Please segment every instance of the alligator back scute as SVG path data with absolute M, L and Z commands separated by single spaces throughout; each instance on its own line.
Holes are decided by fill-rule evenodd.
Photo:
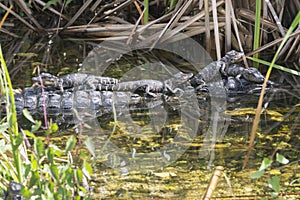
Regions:
M 37 99 L 37 109 L 39 112 L 43 112 L 45 108 L 46 109 L 47 109 L 49 98 L 49 92 L 44 91 L 46 92 L 38 94 Z
M 25 88 L 22 94 L 24 99 L 24 108 L 28 109 L 30 111 L 35 111 L 37 107 L 38 103 L 37 94 L 37 89 L 33 88 Z
M 15 99 L 16 110 L 17 114 L 21 114 L 24 108 L 24 99 L 22 94 L 16 94 L 14 95 Z
M 79 111 L 85 111 L 90 108 L 91 105 L 89 96 L 88 92 L 82 91 L 76 91 L 74 95 L 74 101 L 75 105 L 74 109 L 78 110 Z
M 54 92 L 49 92 L 49 93 L 48 97 L 49 96 L 47 108 L 47 111 L 52 112 L 60 112 L 61 108 L 61 103 L 62 95 Z
M 63 112 L 64 111 L 71 111 L 72 108 L 74 108 L 74 103 L 73 98 L 74 100 L 74 94 L 73 92 L 65 91 L 62 95 L 60 106 Z
M 102 102 L 101 93 L 100 91 L 90 91 L 90 96 L 92 103 L 92 109 L 98 111 L 99 111 L 103 104 Z
M 16 94 L 14 95 L 15 99 L 16 111 L 18 115 L 21 114 L 24 108 L 24 99 L 22 94 Z M 4 95 L 1 100 L 1 109 L 0 111 L 1 115 L 5 115 L 6 113 L 6 100 Z

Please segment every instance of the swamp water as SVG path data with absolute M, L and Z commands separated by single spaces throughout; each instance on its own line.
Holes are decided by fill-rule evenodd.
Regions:
M 82 142 L 82 148 L 87 149 L 86 144 L 94 157 L 92 163 L 94 173 L 91 178 L 91 189 L 94 199 L 202 199 L 216 166 L 222 166 L 224 170 L 213 195 L 217 199 L 259 199 L 263 197 L 271 198 L 272 189 L 269 188 L 267 179 L 274 175 L 278 176 L 280 180 L 280 189 L 283 199 L 299 199 L 300 193 L 300 169 L 299 165 L 300 147 L 300 121 L 299 89 L 283 89 L 275 88 L 268 91 L 264 101 L 266 108 L 262 115 L 256 139 L 255 147 L 250 156 L 246 169 L 242 170 L 243 161 L 247 152 L 248 143 L 258 99 L 258 95 L 236 95 L 219 98 L 208 94 L 187 93 L 192 96 L 176 96 L 170 100 L 159 99 L 157 104 L 151 105 L 147 104 L 137 109 L 123 108 L 116 108 L 114 113 L 110 112 L 75 128 L 70 127 L 51 136 L 51 141 L 56 142 L 64 146 L 67 138 L 74 134 L 80 134 Z M 277 152 L 289 159 L 289 164 L 283 165 L 275 162 L 262 177 L 255 179 L 250 178 L 250 174 L 255 173 L 259 168 L 264 158 L 274 156 Z M 117 65 L 111 73 L 121 73 Z M 152 78 L 151 73 L 148 78 Z M 129 76 L 125 80 L 133 77 Z

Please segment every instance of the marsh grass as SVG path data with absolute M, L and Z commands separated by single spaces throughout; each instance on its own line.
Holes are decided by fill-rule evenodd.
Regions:
M 13 180 L 22 185 L 21 195 L 26 199 L 38 198 L 53 199 L 90 199 L 90 194 L 88 181 L 92 172 L 91 165 L 87 162 L 88 156 L 84 154 L 77 158 L 78 162 L 73 162 L 74 158 L 71 153 L 75 148 L 77 141 L 75 137 L 71 136 L 66 143 L 64 150 L 51 143 L 46 145 L 44 140 L 36 136 L 33 132 L 38 129 L 41 123 L 35 122 L 29 114 L 25 114 L 29 120 L 34 122 L 38 127 L 34 126 L 31 131 L 25 130 L 19 131 L 13 91 L 11 82 L 0 46 L 0 55 L 1 69 L 0 80 L 1 90 L 6 100 L 6 118 L 2 122 L 0 126 L 0 187 L 3 191 L 7 191 L 8 184 Z M 56 124 L 50 124 L 48 130 L 45 131 L 47 135 L 57 131 L 58 128 Z
M 83 187 L 82 183 L 89 179 L 92 170 L 86 159 L 80 158 L 82 167 L 73 161 L 72 152 L 77 142 L 75 137 L 71 137 L 66 143 L 65 151 L 52 144 L 45 145 L 43 140 L 34 135 L 34 130 L 28 131 L 20 131 L 17 124 L 12 88 L 7 68 L 16 75 L 22 68 L 22 64 L 29 58 L 20 59 L 19 63 L 15 64 L 15 56 L 19 53 L 31 53 L 44 56 L 39 61 L 48 70 L 50 65 L 56 66 L 65 57 L 61 56 L 55 61 L 59 54 L 55 52 L 58 42 L 51 46 L 47 45 L 51 41 L 62 38 L 66 41 L 79 41 L 84 47 L 83 58 L 88 51 L 87 44 L 100 42 L 106 40 L 117 40 L 130 38 L 131 42 L 156 44 L 160 42 L 170 42 L 182 39 L 176 35 L 183 32 L 188 36 L 202 41 L 210 55 L 217 59 L 228 50 L 234 49 L 246 52 L 248 56 L 255 54 L 250 60 L 269 66 L 264 86 L 269 78 L 273 67 L 295 75 L 299 75 L 298 71 L 274 64 L 276 59 L 285 60 L 292 58 L 295 63 L 300 64 L 299 29 L 292 33 L 298 24 L 300 7 L 299 0 L 290 0 L 281 5 L 279 1 L 273 1 L 268 5 L 257 0 L 255 5 L 252 0 L 228 0 L 210 1 L 206 0 L 190 1 L 177 0 L 139 1 L 126 0 L 122 1 L 84 1 L 71 0 L 65 1 L 50 1 L 31 1 L 27 4 L 21 5 L 13 1 L 0 1 L 0 8 L 7 13 L 1 21 L 0 38 L 5 49 L 5 56 L 1 55 L 1 89 L 6 99 L 6 107 L 7 117 L 0 126 L 1 132 L 0 149 L 0 188 L 5 190 L 10 181 L 14 180 L 24 185 L 23 192 L 24 196 L 29 199 L 31 195 L 43 195 L 56 198 L 80 196 L 88 197 L 88 187 Z M 261 113 L 263 93 L 262 91 L 253 126 L 247 157 L 250 155 Z M 57 130 L 57 126 L 49 124 L 47 135 Z M 276 53 L 271 62 L 268 58 L 262 57 L 262 53 L 272 54 Z M 145 37 L 141 34 L 150 29 L 154 31 L 153 35 Z M 33 37 L 37 38 L 37 42 L 31 44 L 26 41 Z M 25 141 L 31 141 L 33 148 L 26 145 Z M 7 65 L 4 61 L 4 56 L 8 60 Z M 40 123 L 36 122 L 36 130 Z M 262 9 L 264 16 L 260 17 Z M 299 57 L 292 57 L 293 53 Z M 287 31 L 284 38 L 282 34 Z M 246 159 L 243 166 L 247 165 Z M 7 16 L 9 20 L 5 24 Z M 285 49 L 282 44 L 286 44 Z
M 289 37 L 295 28 L 299 25 L 300 19 L 300 10 L 292 23 L 285 36 L 283 40 L 277 50 L 268 69 L 263 85 L 258 103 L 256 110 L 255 118 L 254 119 L 250 137 L 249 145 L 247 154 L 244 161 L 243 165 L 243 169 L 245 168 L 248 162 L 251 152 L 253 148 L 254 141 L 256 136 L 256 132 L 260 121 L 260 116 L 262 112 L 262 107 L 264 95 L 267 84 L 268 81 L 271 74 L 272 69 L 278 56 Z

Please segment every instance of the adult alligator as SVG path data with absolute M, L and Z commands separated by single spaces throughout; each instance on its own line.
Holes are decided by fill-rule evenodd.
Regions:
M 142 101 L 142 97 L 138 95 L 134 94 L 130 95 L 124 92 L 98 91 L 88 90 L 90 91 L 77 90 L 79 91 L 70 90 L 66 90 L 62 92 L 59 90 L 51 90 L 42 92 L 41 88 L 29 87 L 31 88 L 25 88 L 21 94 L 15 94 L 15 102 L 18 115 L 21 113 L 23 109 L 27 109 L 33 113 L 43 111 L 45 108 L 48 113 L 66 112 L 70 112 L 75 109 L 80 110 L 85 110 L 83 109 L 91 110 L 100 111 L 102 107 L 111 107 L 114 100 L 116 104 L 124 105 L 127 104 L 137 104 Z M 6 102 L 3 98 L 2 101 L 2 106 L 4 106 Z

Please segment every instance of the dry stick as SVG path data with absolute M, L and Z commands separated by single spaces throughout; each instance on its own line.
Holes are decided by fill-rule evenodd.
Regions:
M 47 8 L 47 9 L 51 11 L 53 13 L 59 16 L 60 17 L 61 17 L 68 21 L 71 20 L 66 16 L 62 14 L 62 13 L 57 11 L 50 6 Z M 47 4 L 42 1 L 40 0 L 35 0 L 35 2 L 44 7 L 44 6 Z
M 210 26 L 209 11 L 209 5 L 208 0 L 205 0 L 204 5 L 205 11 L 204 9 L 205 13 L 205 33 L 206 47 L 206 51 L 211 52 L 211 43 Z
M 227 199 L 231 200 L 234 199 L 242 199 L 240 200 L 249 199 L 262 199 L 260 198 L 264 197 L 264 199 L 274 199 L 274 198 L 273 194 L 268 194 L 264 193 L 262 194 L 255 194 L 243 195 L 239 195 L 221 196 L 213 198 L 215 199 L 224 199 L 222 200 Z M 284 193 L 278 193 L 278 197 L 281 197 L 289 195 L 299 196 L 300 194 L 300 192 L 288 192 Z M 283 198 L 286 199 L 290 199 L 288 198 Z M 269 197 L 271 198 L 268 198 Z
M 33 18 L 32 11 L 27 6 L 23 0 L 15 0 L 16 2 L 19 6 L 25 13 L 34 24 L 35 24 L 38 29 L 43 30 L 43 28 L 34 17 Z
M 295 5 L 297 9 L 295 10 L 300 10 L 300 2 L 298 0 L 294 0 L 293 2 Z
M 219 166 L 215 167 L 214 173 L 206 190 L 203 198 L 201 199 L 206 200 L 210 200 L 212 197 L 213 193 L 216 188 L 220 178 L 224 169 L 222 166 Z
M 98 18 L 101 19 L 102 19 L 107 16 L 119 10 L 119 9 L 123 9 L 121 8 L 125 7 L 131 3 L 132 3 L 133 0 L 127 0 L 127 1 L 123 3 L 117 7 L 109 11 L 105 14 Z
M 292 44 L 293 39 L 288 39 L 288 40 L 282 49 L 283 50 L 279 53 L 278 57 L 281 57 L 289 48 L 289 51 L 293 50 L 289 47 L 291 47 L 291 42 Z M 300 26 L 297 26 L 299 27 L 295 30 L 300 30 Z M 286 56 L 285 59 L 288 59 L 290 57 Z
M 173 21 L 174 22 L 177 22 L 179 20 L 178 16 L 180 16 L 181 18 L 181 16 L 184 12 L 181 11 L 185 11 L 188 7 L 191 4 L 192 0 L 189 0 L 185 5 L 180 7 L 178 10 L 170 20 L 163 30 L 161 32 L 157 38 L 152 45 L 150 49 L 153 49 L 156 45 L 162 38 L 167 31 L 171 29 L 174 25 Z
M 18 19 L 27 26 L 31 29 L 35 31 L 37 31 L 37 29 L 30 24 L 16 13 L 12 10 L 9 12 Z M 7 11 L 9 8 L 4 5 L 1 3 L 0 2 L 0 7 Z
M 241 16 L 246 19 L 253 21 L 255 21 L 255 17 L 254 17 L 255 15 L 253 11 L 252 13 L 252 11 L 241 8 L 240 10 L 239 8 L 238 15 Z M 261 20 L 261 24 L 267 26 L 268 28 L 272 28 L 278 30 L 279 32 L 278 26 L 272 22 L 266 19 L 262 18 Z M 286 30 L 288 29 L 284 28 L 285 31 L 288 31 Z
M 19 38 L 21 37 L 11 32 L 6 29 L 2 28 L 0 28 L 0 32 L 2 32 L 15 38 Z
M 207 28 L 206 27 L 203 27 L 199 28 L 195 28 L 192 30 L 185 32 L 184 34 L 176 35 L 165 41 L 167 43 L 171 43 L 177 41 L 183 40 L 184 39 L 189 38 L 193 36 L 201 34 L 207 31 Z M 223 22 L 221 22 L 217 25 L 220 27 L 224 27 L 225 25 L 225 23 Z M 213 30 L 214 28 L 213 22 L 208 29 L 209 30 Z
M 7 10 L 0 23 L 0 29 L 11 11 L 13 7 L 13 5 L 11 5 L 8 10 Z
M 110 2 L 112 3 L 106 3 L 105 5 L 101 6 L 101 8 L 97 11 L 92 19 L 90 19 L 90 21 L 86 24 L 89 25 L 96 19 L 96 17 L 100 14 L 98 13 L 102 13 L 105 9 L 108 9 L 115 6 L 115 1 Z M 93 8 L 93 7 L 95 4 L 91 7 Z
M 128 35 L 128 39 L 126 43 L 127 45 L 131 44 L 132 40 L 134 35 L 137 35 L 137 31 L 136 30 L 139 23 L 142 19 L 145 11 L 146 11 L 146 7 L 143 12 L 141 14 L 132 30 L 129 36 Z
M 281 23 L 279 20 L 279 19 L 275 11 L 275 10 L 269 0 L 265 0 L 265 2 L 266 2 L 269 9 L 273 17 L 273 18 L 275 21 L 282 36 L 286 35 L 285 34 L 285 32 Z
M 219 33 L 218 22 L 217 9 L 216 0 L 212 0 L 212 10 L 214 25 L 215 26 L 214 29 L 214 33 L 216 49 L 217 56 L 217 60 L 220 60 L 221 58 L 221 51 L 220 42 Z
M 182 24 L 177 26 L 177 27 L 170 31 L 165 35 L 165 38 L 169 38 L 173 36 L 186 28 L 198 20 L 204 17 L 205 15 L 205 11 L 201 11 L 201 12 L 194 16 L 188 21 Z M 216 6 L 218 7 L 219 6 L 223 4 L 224 2 L 224 0 L 220 0 L 222 1 L 218 1 Z M 209 10 L 210 12 L 212 9 L 212 7 L 210 7 Z M 163 42 L 163 39 L 162 40 Z
M 264 50 L 270 47 L 271 47 L 276 44 L 281 42 L 284 38 L 281 38 L 277 39 L 271 42 L 264 45 L 253 51 L 248 53 L 248 54 L 245 55 L 247 56 L 251 56 Z M 291 34 L 290 34 L 289 38 L 292 38 L 296 36 L 300 35 L 300 30 L 299 30 L 295 32 Z
M 262 7 L 263 9 L 262 11 L 263 15 L 262 13 L 262 17 L 261 21 L 267 20 L 268 18 L 268 8 L 266 4 L 266 1 L 263 1 Z M 265 24 L 261 23 L 261 31 L 260 36 L 261 34 L 260 40 L 260 44 L 263 44 L 264 43 L 264 39 L 268 40 L 266 39 L 268 38 L 266 32 L 264 30 L 264 25 Z
M 14 58 L 14 55 L 18 53 L 24 44 L 26 40 L 27 40 L 29 36 L 32 32 L 32 30 L 28 30 L 24 35 L 23 33 L 22 40 L 20 42 L 16 43 L 16 46 L 10 51 L 12 52 L 8 52 L 9 57 L 8 57 L 6 62 L 8 67 L 12 62 Z M 19 62 L 18 66 L 17 66 L 10 70 L 11 76 L 11 77 L 15 76 L 13 75 L 15 70 L 17 70 L 19 65 L 21 64 Z M 28 57 L 24 60 L 28 60 L 30 58 Z
M 139 14 L 142 15 L 143 13 L 142 9 L 141 8 L 137 2 L 138 1 L 134 1 L 134 4 Z M 142 22 L 143 24 L 145 23 L 143 22 Z
M 87 0 L 83 5 L 71 19 L 65 26 L 66 27 L 68 27 L 73 24 L 76 20 L 84 11 L 90 4 L 90 2 L 91 4 L 93 0 Z
M 239 35 L 238 27 L 237 24 L 237 20 L 235 16 L 234 10 L 232 5 L 230 1 L 230 3 L 231 15 L 234 29 L 236 36 L 239 46 L 241 52 L 244 52 L 241 42 Z M 248 68 L 248 65 L 245 54 L 243 57 L 243 61 L 246 68 Z
M 62 7 L 61 8 L 60 13 L 62 13 L 66 2 L 66 0 L 64 0 L 63 3 Z M 59 17 L 57 25 L 57 28 L 61 27 L 60 26 L 61 22 L 61 17 Z M 58 28 L 56 32 L 54 37 L 53 35 L 52 38 L 53 38 L 58 35 L 59 31 L 58 30 Z
M 199 10 L 202 10 L 204 4 L 204 0 L 199 0 Z
M 296 50 L 294 49 L 297 47 L 297 43 L 299 47 L 300 46 L 299 44 L 300 40 L 300 36 L 298 35 L 290 48 L 289 51 L 284 60 L 284 62 L 287 62 L 288 58 L 290 57 L 293 52 L 294 54 Z M 300 26 L 296 29 L 299 30 L 300 30 Z M 289 42 L 288 40 L 287 44 L 288 42 Z M 285 45 L 287 46 L 289 45 Z
M 225 3 L 225 23 L 226 21 L 225 30 L 225 52 L 227 52 L 231 50 L 231 33 L 232 35 L 231 30 L 231 0 L 226 0 Z
M 169 28 L 170 31 L 173 27 L 175 27 L 178 22 L 183 15 L 187 10 L 189 7 L 193 2 L 193 0 L 189 0 L 185 5 L 183 4 L 180 8 L 179 6 L 178 10 L 182 9 L 181 10 L 178 14 L 178 15 L 175 14 L 176 17 L 171 24 Z M 185 1 L 182 2 L 185 3 Z
M 95 10 L 102 1 L 103 0 L 97 0 L 91 8 L 92 9 L 90 9 L 93 13 Z

